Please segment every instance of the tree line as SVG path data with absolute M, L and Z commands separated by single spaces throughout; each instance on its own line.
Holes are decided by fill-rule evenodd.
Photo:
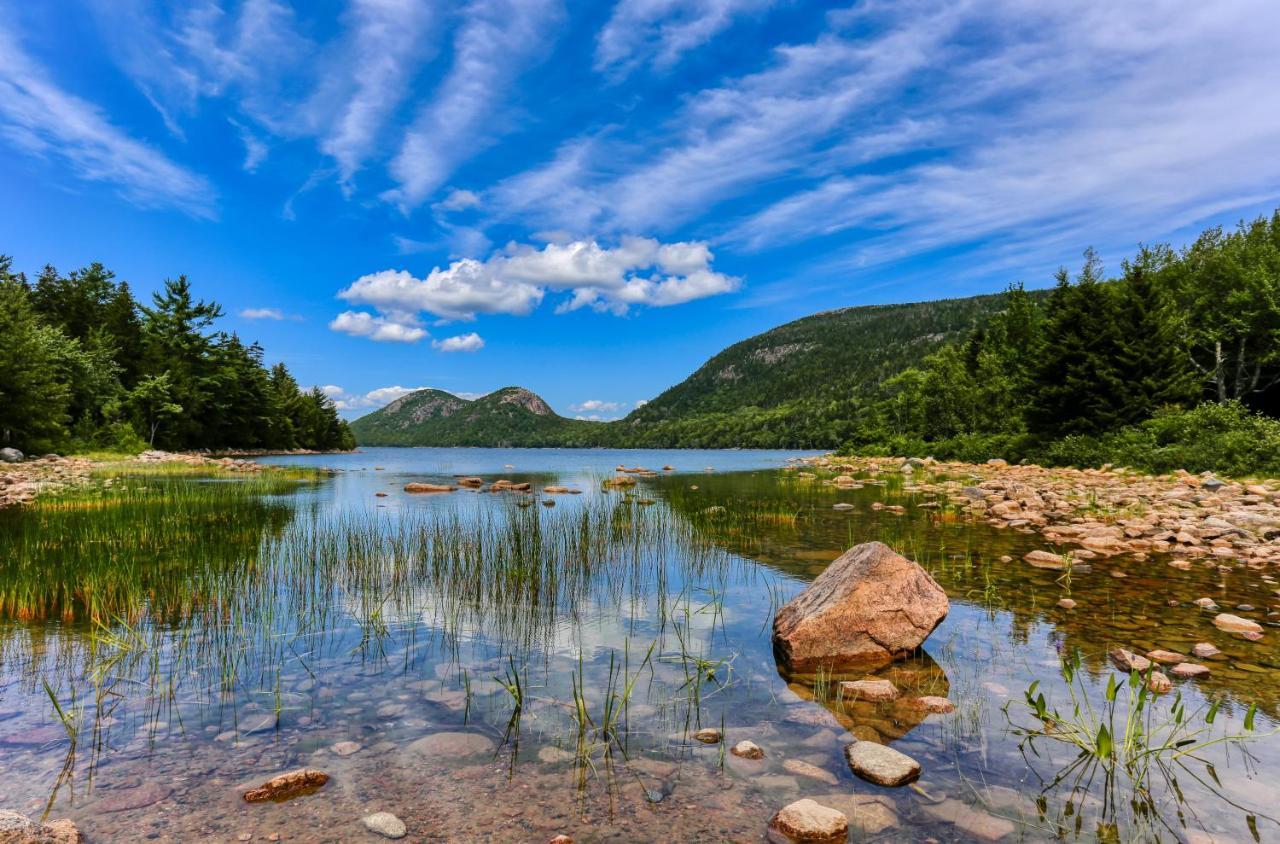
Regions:
M 1272 418 L 1280 391 L 1280 213 L 1232 229 L 1212 228 L 1183 250 L 1145 246 L 1110 280 L 1091 249 L 1074 278 L 1063 268 L 1049 296 L 1031 294 L 1019 285 L 1008 289 L 1004 308 L 958 343 L 946 347 L 884 382 L 847 445 L 848 451 L 923 452 L 974 459 L 983 455 L 1022 457 L 1057 463 L 1121 463 L 1155 469 L 1204 467 L 1236 472 L 1280 471 L 1280 423 Z
M 28 451 L 136 451 L 149 446 L 171 449 L 350 449 L 355 440 L 330 399 L 318 388 L 302 389 L 282 362 L 267 368 L 261 346 L 214 327 L 224 313 L 218 303 L 196 299 L 186 276 L 167 280 L 147 305 L 136 300 L 128 284 L 98 263 L 65 275 L 48 265 L 33 283 L 12 269 L 12 258 L 0 255 L 0 444 Z

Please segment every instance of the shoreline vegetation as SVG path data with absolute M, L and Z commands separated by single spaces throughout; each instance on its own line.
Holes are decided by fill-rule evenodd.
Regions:
M 60 456 L 50 454 L 14 462 L 0 462 L 0 511 L 13 506 L 29 504 L 40 498 L 61 496 L 99 486 L 106 493 L 120 477 L 170 476 L 258 476 L 300 478 L 312 478 L 327 474 L 329 470 L 306 467 L 281 467 L 255 462 L 245 456 L 213 456 L 194 452 L 178 453 L 151 450 L 136 455 L 114 454 Z M 296 451 L 287 453 L 320 453 Z

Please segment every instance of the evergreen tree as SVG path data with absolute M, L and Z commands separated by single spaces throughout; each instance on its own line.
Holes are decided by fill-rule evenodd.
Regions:
M 55 328 L 42 324 L 30 300 L 30 293 L 23 278 L 11 273 L 11 258 L 0 255 L 0 443 L 24 450 L 48 449 L 65 434 L 70 396 L 69 386 L 62 378 L 60 363 L 65 358 L 71 342 Z

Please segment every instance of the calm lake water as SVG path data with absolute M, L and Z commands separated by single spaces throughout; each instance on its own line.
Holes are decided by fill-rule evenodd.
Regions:
M 1280 665 L 1273 630 L 1256 643 L 1218 632 L 1194 600 L 1206 596 L 1267 621 L 1277 584 L 1246 568 L 1175 570 L 1160 561 L 1101 560 L 1068 578 L 1021 562 L 1042 539 L 973 522 L 931 502 L 898 475 L 841 491 L 783 468 L 795 452 L 433 449 L 368 449 L 358 454 L 273 458 L 266 462 L 337 469 L 319 481 L 138 477 L 116 480 L 114 488 L 0 514 L 0 807 L 75 819 L 91 841 L 200 840 L 377 841 L 360 818 L 384 810 L 404 820 L 411 840 L 540 842 L 564 831 L 579 841 L 763 841 L 768 817 L 790 801 L 810 796 L 851 816 L 851 840 L 1267 841 L 1280 839 L 1274 807 L 1280 756 L 1276 727 Z M 874 538 L 926 566 L 951 596 L 951 612 L 916 657 L 880 672 L 908 695 L 946 695 L 957 711 L 929 716 L 902 703 L 844 702 L 835 681 L 864 676 L 789 677 L 776 666 L 769 637 L 772 614 L 848 547 Z M 1256 741 L 1219 743 L 1151 770 L 1143 783 L 1081 762 L 1075 747 L 1043 738 L 1028 743 L 1016 727 L 1036 725 L 1023 699 L 1031 683 L 1067 716 L 1073 689 L 1085 710 L 1105 705 L 1111 647 L 1188 651 L 1203 640 L 1223 649 L 1208 678 L 1183 682 L 1159 702 L 1145 730 L 1158 738 L 1178 703 L 1192 716 L 1221 701 L 1204 739 L 1243 732 L 1247 713 Z M 916 787 L 884 790 L 853 777 L 841 754 L 853 737 L 885 742 L 919 760 L 925 772 Z M 405 494 L 408 481 L 448 482 L 457 474 L 575 488 L 582 494 Z M 280 803 L 245 805 L 240 793 L 276 773 L 305 765 L 333 777 L 319 793 Z M 601 488 L 617 465 L 674 468 L 624 489 Z M 744 738 L 764 748 L 764 760 L 739 760 L 726 749 Z M 702 745 L 692 734 L 706 726 L 724 730 L 725 743 Z M 1063 656 L 1082 662 L 1070 690 L 1061 673 Z

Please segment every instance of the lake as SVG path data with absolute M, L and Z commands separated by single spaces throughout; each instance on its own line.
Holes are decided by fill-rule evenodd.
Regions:
M 389 811 L 406 823 L 409 840 L 542 842 L 562 832 L 579 841 L 763 841 L 770 816 L 803 796 L 846 813 L 852 840 L 1266 841 L 1280 837 L 1271 809 L 1280 760 L 1277 726 L 1280 659 L 1271 634 L 1255 642 L 1220 634 L 1192 602 L 1208 594 L 1224 605 L 1272 605 L 1277 584 L 1254 570 L 1101 559 L 1077 574 L 1033 568 L 1021 560 L 1044 540 L 972 520 L 922 493 L 899 473 L 861 477 L 857 488 L 839 488 L 795 469 L 800 452 L 382 448 L 349 454 L 264 458 L 296 471 L 230 478 L 126 472 L 104 486 L 0 513 L 0 808 L 74 819 L 91 841 L 380 841 L 360 819 Z M 927 568 L 951 599 L 949 614 L 916 656 L 875 673 L 902 689 L 903 701 L 845 701 L 836 675 L 790 676 L 774 662 L 771 616 L 850 546 L 878 539 Z M 1208 677 L 1184 682 L 1141 712 L 1143 741 L 1218 740 L 1155 756 L 1141 778 L 1094 764 L 1063 736 L 1105 708 L 1111 682 L 1126 683 L 1105 658 L 1109 648 L 1189 650 L 1206 639 L 1222 649 Z M 924 775 L 912 786 L 882 789 L 852 775 L 842 753 L 853 739 L 884 742 L 920 761 Z M 332 777 L 319 792 L 282 802 L 245 804 L 241 793 L 272 775 L 307 766 Z M 460 475 L 530 483 L 534 492 L 405 494 L 406 482 L 451 483 Z M 956 711 L 933 715 L 905 704 L 922 694 L 949 698 Z M 656 470 L 628 487 L 606 487 L 618 465 Z M 1029 704 L 1041 695 L 1061 712 L 1048 732 Z M 1123 688 L 1108 740 L 1123 741 L 1129 695 Z M 728 749 L 743 739 L 761 746 L 764 759 L 741 759 Z M 695 732 L 721 730 L 724 741 L 704 745 Z

